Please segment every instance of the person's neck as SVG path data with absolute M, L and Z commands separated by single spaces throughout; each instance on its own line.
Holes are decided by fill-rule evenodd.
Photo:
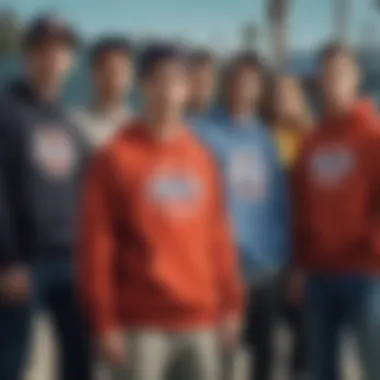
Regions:
M 229 107 L 229 112 L 231 116 L 232 119 L 236 122 L 240 124 L 244 124 L 250 122 L 255 114 L 254 110 L 252 106 L 241 105 L 237 105 Z
M 269 123 L 269 127 L 276 130 L 281 129 L 291 129 L 300 127 L 303 123 L 304 121 L 301 116 L 297 117 L 297 116 L 288 115 L 284 115 L 278 117 L 274 119 Z
M 108 114 L 120 111 L 124 108 L 124 99 L 122 99 L 118 97 L 112 97 L 97 95 L 99 96 L 96 96 L 93 102 L 94 107 L 99 110 L 103 113 Z
M 206 111 L 208 107 L 208 103 L 200 100 L 194 100 L 189 104 L 188 108 L 189 112 L 196 114 L 201 114 Z
M 152 115 L 148 115 L 146 119 L 150 132 L 152 136 L 156 141 L 163 142 L 172 140 L 178 133 L 180 129 L 179 127 L 182 123 L 181 118 L 175 115 L 164 117 L 156 117 Z
M 44 103 L 51 103 L 55 102 L 58 97 L 59 91 L 57 87 L 52 85 L 50 86 L 48 85 L 44 82 L 40 80 L 37 80 L 32 77 L 28 77 L 27 83 L 31 91 L 34 95 L 38 97 L 38 100 Z
M 350 97 L 352 98 L 343 99 L 339 101 L 329 101 L 325 102 L 325 110 L 327 115 L 334 118 L 338 118 L 343 115 L 347 113 L 352 108 L 356 101 L 356 97 Z

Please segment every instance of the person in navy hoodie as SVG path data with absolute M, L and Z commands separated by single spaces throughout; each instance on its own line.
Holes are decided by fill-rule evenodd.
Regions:
M 58 101 L 60 90 L 71 66 L 76 38 L 70 28 L 62 21 L 53 16 L 45 16 L 32 21 L 26 30 L 23 40 L 23 50 L 25 67 L 24 78 L 11 84 L 0 104 L 0 380 L 20 380 L 23 375 L 34 316 L 42 309 L 48 311 L 57 340 L 59 354 L 56 379 L 69 380 L 89 380 L 91 376 L 91 366 L 88 336 L 77 299 L 71 255 L 75 247 L 77 197 L 81 183 L 82 173 L 87 162 L 88 149 L 78 130 L 70 121 Z
M 278 301 L 277 294 L 281 272 L 287 262 L 288 248 L 288 209 L 285 180 L 280 162 L 274 144 L 266 127 L 257 116 L 260 101 L 263 75 L 259 59 L 253 54 L 242 53 L 234 57 L 227 63 L 222 78 L 221 91 L 221 107 L 205 119 L 196 123 L 195 128 L 199 136 L 214 154 L 220 166 L 224 181 L 226 200 L 241 260 L 241 267 L 250 294 L 248 298 L 245 331 L 245 338 L 251 359 L 256 363 L 249 379 L 262 380 L 272 379 L 273 357 L 273 349 L 272 345 Z

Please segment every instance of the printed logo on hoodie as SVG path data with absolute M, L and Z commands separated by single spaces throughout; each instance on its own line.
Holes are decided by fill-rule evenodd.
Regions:
M 354 170 L 355 162 L 353 153 L 345 147 L 333 146 L 335 147 L 326 147 L 318 149 L 311 157 L 311 176 L 313 181 L 318 184 L 327 185 L 333 185 L 341 182 Z
M 250 200 L 254 199 L 256 200 L 260 200 L 264 198 L 267 192 L 267 170 L 266 163 L 262 154 L 259 150 L 254 150 L 251 148 L 242 148 L 235 151 L 230 158 L 228 168 L 228 176 L 230 185 L 234 195 L 240 198 Z
M 32 156 L 37 167 L 46 175 L 52 178 L 65 178 L 70 176 L 75 168 L 77 160 L 77 154 L 71 136 L 60 128 L 58 127 L 41 127 L 34 134 L 32 142 Z
M 194 214 L 197 209 L 202 191 L 201 183 L 194 173 L 183 168 L 178 168 L 167 166 L 161 166 L 153 172 L 148 180 L 148 184 L 147 188 L 149 201 L 162 212 L 171 216 L 184 218 L 189 217 Z

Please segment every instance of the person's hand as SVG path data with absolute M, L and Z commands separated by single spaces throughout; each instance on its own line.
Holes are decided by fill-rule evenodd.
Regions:
M 99 340 L 98 345 L 100 359 L 108 364 L 113 365 L 122 365 L 126 358 L 126 353 L 125 338 L 123 333 L 118 331 L 110 331 L 101 336 Z
M 239 344 L 241 333 L 242 324 L 241 326 L 241 320 L 239 316 L 230 316 L 223 319 L 221 323 L 220 330 L 220 335 L 222 347 L 225 350 L 233 350 Z
M 25 301 L 29 297 L 30 289 L 30 280 L 28 270 L 24 267 L 19 266 L 11 267 L 0 273 L 0 293 L 2 297 L 9 301 L 16 302 Z
M 300 270 L 294 269 L 290 274 L 288 280 L 286 291 L 286 295 L 289 301 L 294 304 L 297 305 L 301 304 L 304 298 L 305 287 L 306 277 L 304 272 Z

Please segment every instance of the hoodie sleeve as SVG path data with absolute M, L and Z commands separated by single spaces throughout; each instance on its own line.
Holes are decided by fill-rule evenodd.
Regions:
M 118 328 L 116 313 L 115 299 L 116 295 L 114 278 L 115 258 L 115 247 L 116 241 L 114 227 L 114 207 L 112 194 L 113 184 L 111 158 L 108 151 L 104 150 L 96 154 L 89 165 L 84 185 L 82 201 L 80 207 L 78 259 L 78 280 L 85 307 L 96 335 L 101 334 Z
M 370 140 L 369 145 L 365 148 L 368 159 L 368 164 L 370 180 L 372 185 L 372 194 L 370 212 L 371 210 L 371 215 L 369 231 L 370 244 L 372 249 L 380 256 L 380 132 L 375 128 L 379 126 L 377 124 L 373 129 L 373 135 Z
M 20 140 L 21 127 L 17 117 L 10 110 L 11 108 L 2 102 L 0 109 L 0 265 L 2 269 L 12 265 L 19 264 L 24 262 L 23 250 L 19 247 L 20 241 L 20 237 L 19 230 L 22 219 L 22 211 L 21 207 L 23 199 L 19 199 L 20 195 L 20 191 L 17 180 L 19 173 L 18 161 L 21 149 Z
M 308 145 L 307 141 L 303 141 L 302 148 L 295 162 L 290 174 L 291 212 L 291 230 L 293 247 L 292 245 L 292 265 L 295 267 L 304 267 L 305 265 L 308 246 L 308 233 L 305 227 L 307 224 L 305 218 L 305 213 L 308 208 L 308 203 L 306 198 L 305 183 L 306 168 Z
M 212 192 L 214 195 L 211 210 L 211 219 L 209 224 L 211 229 L 212 249 L 213 258 L 216 268 L 216 274 L 221 296 L 220 298 L 221 302 L 220 309 L 222 318 L 238 315 L 242 312 L 243 302 L 243 287 L 237 261 L 237 253 L 225 210 L 222 181 L 221 180 L 216 165 L 212 165 L 212 170 L 211 174 L 212 182 Z

